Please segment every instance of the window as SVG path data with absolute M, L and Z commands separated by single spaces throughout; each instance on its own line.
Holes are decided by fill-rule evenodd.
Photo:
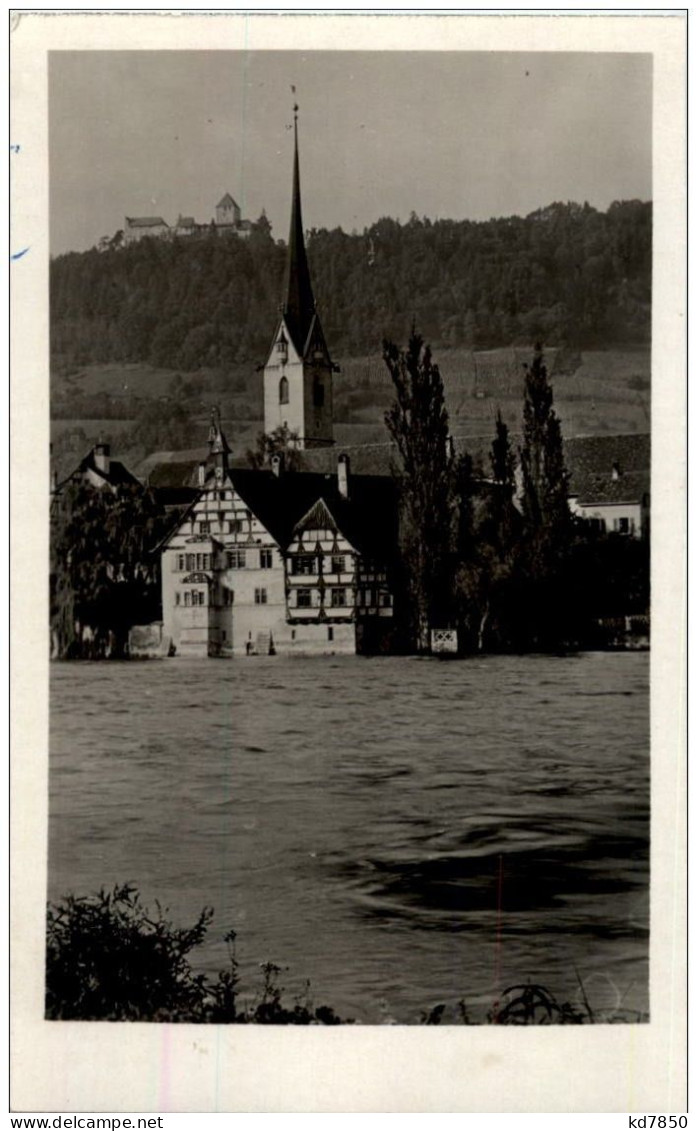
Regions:
M 195 570 L 195 566 L 196 558 L 195 554 L 191 553 L 187 553 L 185 557 L 186 557 L 186 568 L 187 572 L 191 572 Z
M 210 534 L 210 523 L 207 521 L 201 521 L 199 525 L 199 529 L 201 534 Z
M 311 590 L 307 588 L 299 588 L 297 591 L 297 607 L 302 608 L 308 608 L 312 606 L 311 595 Z
M 289 384 L 287 379 L 284 375 L 279 382 L 279 404 L 287 404 L 289 401 Z
M 201 591 L 193 590 L 191 593 L 191 604 L 194 606 L 202 606 L 206 604 L 205 597 L 205 591 Z
M 343 556 L 332 556 L 331 572 L 334 574 L 340 574 L 346 572 L 346 558 Z
M 392 600 L 390 592 L 384 592 L 384 591 L 380 593 L 379 602 L 381 607 L 391 607 Z
M 268 549 L 262 549 L 260 552 L 260 569 L 271 569 L 273 565 L 273 557 L 272 550 Z
M 255 604 L 259 605 L 263 605 L 267 604 L 267 592 L 266 588 L 255 588 Z
M 327 635 L 328 633 L 328 641 L 331 641 L 330 642 L 334 640 L 334 631 L 333 626 L 328 626 Z
M 616 520 L 616 528 L 619 533 L 624 534 L 628 534 L 630 529 L 629 524 L 629 517 L 621 517 Z
M 293 640 L 293 642 L 296 638 L 296 631 L 297 630 L 293 629 L 291 631 L 291 640 Z
M 180 605 L 180 601 L 181 595 L 178 591 L 175 594 L 175 605 L 179 606 Z
M 178 554 L 176 560 L 176 569 L 179 571 L 184 571 L 186 567 L 186 559 L 184 554 Z
M 184 595 L 184 604 L 186 607 L 190 607 L 192 602 L 191 599 L 191 591 L 187 590 Z
M 313 386 L 313 402 L 314 406 L 320 408 L 324 406 L 325 391 L 324 386 L 319 379 L 315 379 Z
M 227 556 L 228 568 L 233 569 L 242 569 L 246 567 L 246 552 L 243 550 L 236 550 L 234 551 L 228 551 Z
M 364 602 L 367 607 L 373 604 L 373 591 L 370 589 L 366 589 L 364 596 Z
M 234 600 L 234 591 L 227 588 L 223 589 L 223 603 L 225 606 L 229 606 L 233 604 Z
M 292 560 L 292 572 L 296 575 L 313 575 L 316 571 L 316 560 L 314 555 L 295 555 Z
M 334 608 L 346 606 L 346 590 L 343 588 L 333 588 L 331 591 L 331 606 Z

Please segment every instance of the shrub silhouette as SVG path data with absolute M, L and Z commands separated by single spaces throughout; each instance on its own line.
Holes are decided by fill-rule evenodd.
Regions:
M 234 1024 L 335 1025 L 351 1022 L 326 1005 L 315 1007 L 310 998 L 310 982 L 291 1006 L 283 1001 L 284 987 L 279 983 L 283 968 L 271 962 L 261 963 L 262 983 L 255 999 L 241 1006 L 239 1000 L 239 977 L 234 930 L 224 935 L 230 964 L 213 979 L 193 971 L 188 954 L 202 943 L 213 918 L 213 909 L 205 907 L 190 928 L 177 928 L 167 917 L 167 912 L 157 902 L 155 915 L 142 905 L 136 886 L 127 884 L 89 896 L 66 896 L 59 904 L 48 904 L 47 931 L 45 1013 L 48 1020 L 103 1020 Z M 577 972 L 582 998 L 581 1004 L 558 1003 L 549 989 L 537 984 L 516 985 L 506 989 L 485 1018 L 489 1024 L 523 1025 L 645 1021 L 647 1016 L 637 1011 L 616 1008 L 608 1016 L 593 1012 Z M 447 1023 L 473 1024 L 463 998 L 458 1004 L 453 1022 L 444 1002 L 421 1013 L 421 1024 L 436 1025 Z
M 90 896 L 67 896 L 58 904 L 49 904 L 47 918 L 46 987 L 45 1003 L 46 1017 L 52 1020 L 115 1020 L 206 1023 L 339 1024 L 340 1020 L 329 1006 L 314 1008 L 309 998 L 309 983 L 305 999 L 289 1007 L 282 1000 L 283 989 L 277 981 L 282 969 L 271 962 L 262 965 L 263 983 L 260 995 L 250 1006 L 238 1008 L 238 966 L 235 950 L 235 931 L 228 932 L 224 937 L 228 947 L 229 968 L 218 973 L 215 981 L 193 971 L 187 956 L 202 943 L 213 918 L 213 909 L 205 907 L 191 928 L 175 928 L 158 902 L 155 915 L 142 905 L 136 887 L 128 884 Z

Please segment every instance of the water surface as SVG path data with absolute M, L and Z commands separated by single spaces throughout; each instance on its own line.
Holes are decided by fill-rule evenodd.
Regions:
M 215 907 L 215 919 L 198 962 L 212 972 L 226 963 L 223 933 L 232 926 L 238 933 L 238 952 L 250 998 L 259 982 L 259 963 L 270 959 L 282 966 L 290 998 L 310 978 L 313 999 L 362 1022 L 416 1022 L 424 1008 L 465 997 L 473 1015 L 483 1017 L 500 987 L 529 979 L 544 983 L 563 1001 L 578 998 L 577 968 L 593 1006 L 648 1010 L 648 861 L 649 807 L 648 655 L 599 653 L 570 657 L 490 657 L 450 663 L 412 658 L 266 658 L 51 665 L 49 897 L 85 893 L 128 880 L 138 885 L 146 904 L 159 900 L 182 925 L 192 922 L 204 904 Z

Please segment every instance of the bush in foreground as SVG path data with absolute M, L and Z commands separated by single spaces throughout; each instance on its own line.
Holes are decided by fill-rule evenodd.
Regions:
M 58 904 L 48 904 L 45 1007 L 48 1020 L 104 1020 L 234 1024 L 333 1025 L 351 1023 L 326 1005 L 313 1006 L 308 981 L 305 994 L 288 1005 L 280 982 L 281 968 L 270 961 L 261 965 L 262 983 L 252 1001 L 241 1004 L 234 930 L 225 935 L 230 964 L 213 979 L 193 971 L 187 956 L 203 942 L 214 915 L 211 908 L 204 908 L 191 928 L 176 928 L 158 903 L 154 914 L 142 905 L 136 887 L 128 884 L 90 896 L 67 896 Z M 643 1021 L 647 1017 L 632 1011 L 614 1010 L 612 1016 L 594 1014 L 579 977 L 582 1004 L 559 1003 L 546 987 L 530 983 L 508 987 L 487 1014 L 486 1023 L 516 1025 L 593 1023 L 599 1021 Z M 434 1025 L 445 1023 L 473 1024 L 463 999 L 453 1009 L 441 1002 L 421 1015 L 421 1024 Z

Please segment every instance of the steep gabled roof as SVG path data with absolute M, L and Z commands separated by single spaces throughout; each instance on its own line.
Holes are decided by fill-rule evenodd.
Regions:
M 126 222 L 129 227 L 134 228 L 160 226 L 170 227 L 162 217 L 125 217 Z
M 230 472 L 230 480 L 243 501 L 283 549 L 287 549 L 298 523 L 308 518 L 308 514 L 324 519 L 326 510 L 333 519 L 329 529 L 335 526 L 360 553 L 384 561 L 392 558 L 397 536 L 397 495 L 393 482 L 388 478 L 349 475 L 349 498 L 345 499 L 339 492 L 336 474 L 326 475 L 301 472 L 288 472 L 277 476 L 271 471 L 233 468 Z M 324 509 L 321 514 L 313 510 L 320 502 Z
M 323 498 L 319 498 L 296 524 L 293 530 L 293 536 L 308 529 L 313 529 L 317 530 L 326 529 L 337 533 L 338 527 Z
M 575 476 L 571 492 L 581 505 L 641 504 L 645 496 L 650 493 L 650 476 L 648 471 L 634 471 L 620 474 L 616 479 L 611 474 L 579 476 Z
M 108 472 L 103 471 L 95 462 L 94 449 L 91 449 L 74 470 L 57 485 L 56 489 L 57 493 L 70 482 L 74 482 L 82 478 L 88 473 L 102 481 L 100 485 L 113 487 L 122 486 L 136 486 L 142 488 L 143 484 L 120 461 L 110 459 Z
M 236 202 L 229 192 L 226 192 L 223 197 L 216 206 L 217 208 L 230 207 L 239 208 Z
M 637 472 L 649 473 L 651 464 L 651 438 L 649 433 L 621 434 L 575 437 L 564 440 L 565 461 L 571 474 L 571 491 L 576 494 L 587 485 L 593 477 L 600 478 L 611 476 L 613 465 L 617 465 L 621 473 L 619 483 L 628 473 Z

